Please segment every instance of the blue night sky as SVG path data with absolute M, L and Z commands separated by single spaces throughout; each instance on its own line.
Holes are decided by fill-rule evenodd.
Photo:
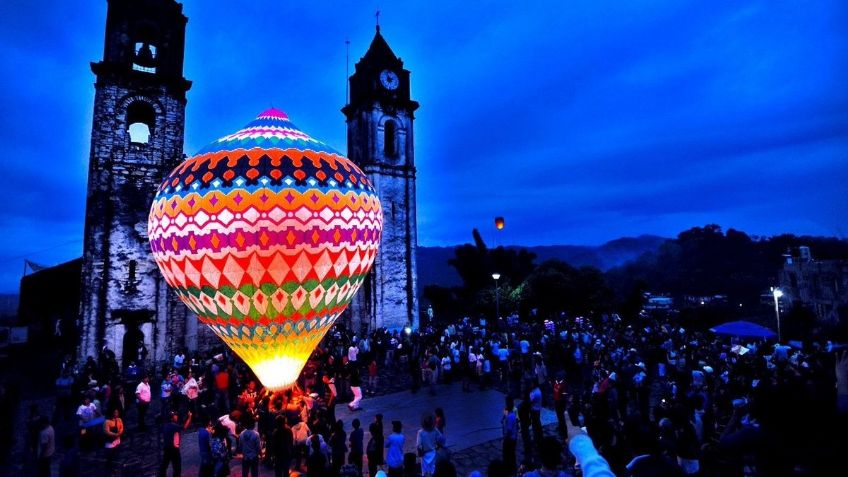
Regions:
M 188 22 L 185 76 L 195 83 L 188 95 L 186 153 L 191 154 L 210 141 L 237 129 L 271 104 L 286 111 L 302 129 L 344 151 L 345 38 L 350 38 L 351 66 L 364 53 L 374 33 L 374 11 L 380 8 L 383 35 L 412 72 L 413 97 L 421 103 L 415 126 L 419 240 L 422 245 L 450 245 L 469 241 L 473 226 L 491 235 L 496 214 L 508 219 L 500 244 L 596 244 L 622 236 L 648 233 L 671 236 L 692 226 L 716 223 L 758 235 L 783 233 L 848 236 L 848 1 L 649 1 L 451 2 L 304 1 L 184 1 Z M 0 5 L 0 142 L 4 145 L 2 186 L 7 203 L 0 211 L 0 292 L 15 292 L 25 257 L 48 266 L 80 256 L 94 88 L 89 62 L 102 58 L 106 1 L 4 0 Z

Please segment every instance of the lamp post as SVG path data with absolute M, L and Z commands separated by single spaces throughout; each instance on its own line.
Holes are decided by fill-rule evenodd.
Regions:
M 499 318 L 499 292 L 498 281 L 501 275 L 498 273 L 493 273 L 492 276 L 495 282 L 496 302 L 496 315 L 495 320 L 497 321 Z
M 778 342 L 782 341 L 781 340 L 780 311 L 779 306 L 779 299 L 783 296 L 783 292 L 778 288 L 774 287 L 776 288 L 772 288 L 772 293 L 773 293 L 775 309 L 777 329 L 778 338 Z

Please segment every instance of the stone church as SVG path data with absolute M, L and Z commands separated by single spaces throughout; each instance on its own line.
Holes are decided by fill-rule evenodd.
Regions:
M 170 358 L 177 350 L 204 350 L 221 343 L 169 290 L 151 256 L 146 231 L 149 208 L 160 181 L 185 158 L 184 145 L 186 94 L 192 85 L 183 75 L 186 17 L 176 0 L 109 0 L 103 60 L 90 65 L 96 77 L 83 254 L 78 357 L 95 356 L 106 345 L 124 366 L 134 359 L 157 363 Z M 415 258 L 417 242 L 413 121 L 418 103 L 410 99 L 410 74 L 377 29 L 374 39 L 350 78 L 350 102 L 342 108 L 348 127 L 348 155 L 374 182 L 384 208 L 384 228 L 380 251 L 368 279 L 341 320 L 358 331 L 382 327 L 397 328 L 419 324 Z

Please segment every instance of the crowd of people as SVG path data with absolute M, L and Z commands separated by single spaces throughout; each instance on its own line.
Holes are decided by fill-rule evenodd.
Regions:
M 439 387 L 459 381 L 466 392 L 493 387 L 505 392 L 504 408 L 491 411 L 502 415 L 502 455 L 486 470 L 491 477 L 581 475 L 686 475 L 719 476 L 812 474 L 836 457 L 845 437 L 829 433 L 848 415 L 848 356 L 836 357 L 826 343 L 806 343 L 796 348 L 766 340 L 740 340 L 684 329 L 665 316 L 644 317 L 636 323 L 625 323 L 614 314 L 591 318 L 571 317 L 531 324 L 510 320 L 468 320 L 416 330 L 378 330 L 361 336 L 337 325 L 318 347 L 294 389 L 274 393 L 263 389 L 248 368 L 227 352 L 191 357 L 183 351 L 153 375 L 134 365 L 120 372 L 113 353 L 107 349 L 76 368 L 66 362 L 57 383 L 57 419 L 76 418 L 78 447 L 89 452 L 100 448 L 109 466 L 118 460 L 126 431 L 143 431 L 155 423 L 162 437 L 161 476 L 170 468 L 179 476 L 181 466 L 180 441 L 186 429 L 197 428 L 201 476 L 229 475 L 232 459 L 238 458 L 244 476 L 272 470 L 278 476 L 296 473 L 318 476 L 456 477 L 441 407 L 422 417 L 414 452 L 408 453 L 400 422 L 389 418 L 391 432 L 385 433 L 382 414 L 369 423 L 336 419 L 336 406 L 344 402 L 352 411 L 361 408 L 364 397 L 384 391 L 379 377 L 392 376 L 392 384 L 406 383 L 410 392 L 431 392 L 438 403 Z M 540 417 L 543 406 L 555 410 L 558 435 L 546 435 Z M 79 457 L 67 443 L 60 466 L 67 475 L 74 475 Z M 40 415 L 30 430 L 36 444 L 49 424 Z M 133 426 L 123 420 L 133 413 Z M 39 446 L 33 452 L 45 461 Z

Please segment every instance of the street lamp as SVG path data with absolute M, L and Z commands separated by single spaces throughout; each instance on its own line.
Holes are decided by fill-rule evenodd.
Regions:
M 498 281 L 500 277 L 500 273 L 493 273 L 492 276 L 495 282 L 496 300 L 496 318 L 495 316 L 496 321 L 499 320 L 499 292 Z
M 782 341 L 781 340 L 780 314 L 779 305 L 779 299 L 783 296 L 783 292 L 778 288 L 774 287 L 776 288 L 772 288 L 772 291 L 774 299 L 776 319 L 777 326 L 778 342 Z

